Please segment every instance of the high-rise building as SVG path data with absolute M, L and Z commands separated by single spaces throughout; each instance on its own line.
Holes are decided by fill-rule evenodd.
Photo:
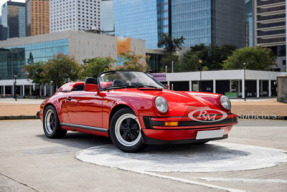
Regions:
M 245 0 L 245 32 L 246 41 L 245 42 L 245 46 L 247 46 L 252 47 L 254 42 L 253 37 L 254 37 L 253 24 L 253 12 L 254 0 Z
M 42 34 L 48 33 L 50 32 L 49 27 L 49 0 L 26 0 L 26 35 L 29 36 L 37 35 Z
M 50 33 L 61 31 L 72 30 L 101 30 L 101 23 L 100 19 L 101 15 L 101 0 L 50 0 L 49 9 L 50 7 Z
M 7 38 L 7 27 L 4 27 L 2 24 L 2 16 L 0 16 L 0 40 L 6 40 Z
M 126 0 L 114 0 L 115 32 L 115 36 L 121 36 L 142 39 L 146 41 L 146 48 L 157 48 L 157 44 L 161 33 L 169 33 L 169 0 L 132 0 L 134 1 Z
M 26 28 L 25 3 L 21 3 L 17 2 L 8 1 L 2 5 L 2 25 L 7 28 L 7 38 L 20 37 L 25 37 L 26 35 Z
M 277 65 L 272 69 L 277 70 L 286 71 L 286 0 L 255 0 L 254 11 L 254 30 L 255 34 L 254 43 L 255 45 L 259 45 L 263 47 L 267 47 L 271 48 L 277 57 L 277 62 L 276 60 Z
M 242 48 L 245 44 L 245 37 L 244 4 L 244 0 L 175 0 L 137 0 L 133 1 L 125 0 L 114 0 L 115 28 L 115 32 L 117 36 L 124 36 L 143 39 L 146 40 L 146 44 L 147 48 L 157 48 L 157 43 L 161 33 L 167 33 L 176 38 L 183 36 L 185 40 L 184 46 L 189 47 L 200 43 L 221 45 L 226 44 L 232 44 Z
M 101 31 L 105 34 L 113 35 L 115 34 L 114 19 L 113 0 L 101 0 Z
M 244 8 L 244 0 L 172 0 L 171 6 L 172 8 L 171 12 L 172 24 L 172 35 L 174 38 L 178 38 L 182 35 L 185 39 L 184 47 L 185 45 L 187 47 L 202 43 L 207 45 L 210 44 L 222 45 L 225 44 L 232 44 L 238 47 L 244 47 L 245 43 L 245 35 Z
M 6 40 L 7 38 L 7 27 L 5 27 L 2 25 L 0 25 L 0 40 Z

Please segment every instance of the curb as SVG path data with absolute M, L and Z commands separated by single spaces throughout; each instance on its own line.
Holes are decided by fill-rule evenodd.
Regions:
M 34 119 L 40 119 L 36 117 L 38 116 L 33 115 L 35 116 L 0 116 L 0 120 L 24 120 L 27 119 L 25 120 Z

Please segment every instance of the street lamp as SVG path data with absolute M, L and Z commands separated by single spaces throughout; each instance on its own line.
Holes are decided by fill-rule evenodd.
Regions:
M 15 81 L 14 82 L 14 96 L 16 102 L 17 100 L 17 93 L 16 92 L 17 90 L 16 85 L 17 75 L 15 72 L 14 77 Z
M 246 101 L 246 88 L 245 79 L 245 75 L 246 63 L 243 63 L 244 75 L 244 101 Z
M 202 73 L 202 61 L 200 58 L 198 62 L 200 63 L 199 64 L 200 76 L 199 87 L 199 91 L 201 91 L 202 87 L 201 87 Z

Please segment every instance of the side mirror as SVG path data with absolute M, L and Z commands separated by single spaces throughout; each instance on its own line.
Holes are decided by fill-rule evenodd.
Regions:
M 97 95 L 99 95 L 100 91 L 98 85 L 96 84 L 86 84 L 84 88 L 85 91 L 90 92 L 96 92 Z
M 169 85 L 167 84 L 165 85 L 167 89 L 169 89 Z

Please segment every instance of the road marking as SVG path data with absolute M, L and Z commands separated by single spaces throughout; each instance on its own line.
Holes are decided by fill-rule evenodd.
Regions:
M 184 145 L 173 146 L 164 148 L 151 150 L 146 152 L 136 153 L 124 153 L 111 144 L 92 147 L 81 151 L 76 154 L 76 158 L 82 161 L 94 164 L 147 175 L 164 179 L 167 179 L 188 184 L 204 186 L 210 188 L 232 192 L 244 192 L 241 190 L 224 187 L 186 179 L 159 174 L 154 172 L 208 172 L 229 171 L 248 170 L 265 168 L 274 166 L 280 163 L 287 162 L 287 156 L 285 151 L 269 148 L 246 145 L 226 143 L 222 142 L 210 142 L 210 144 L 199 146 L 192 145 L 188 148 Z M 242 182 L 263 182 L 267 180 L 253 179 L 229 178 L 225 181 Z M 194 178 L 209 181 L 224 181 L 225 178 L 220 178 L 217 180 L 213 178 L 201 177 L 203 178 Z M 273 180 L 271 179 L 266 182 L 284 182 L 287 180 Z
M 279 179 L 254 179 L 238 178 L 219 178 L 215 177 L 217 178 L 209 177 L 201 177 L 198 179 L 209 181 L 213 182 L 211 181 L 228 182 L 236 182 L 253 183 L 278 183 L 287 184 L 287 180 Z
M 245 192 L 244 190 L 240 190 L 232 188 L 223 187 L 215 185 L 203 183 L 201 182 L 190 180 L 181 178 L 168 176 L 154 173 L 148 172 L 136 172 L 139 173 L 147 175 L 164 179 L 167 179 L 175 181 L 180 182 L 187 184 L 198 185 L 210 188 L 222 190 L 232 192 Z
M 162 149 L 138 153 L 126 153 L 122 152 L 112 145 L 103 145 L 90 148 L 81 151 L 75 156 L 80 160 L 98 165 L 127 170 L 143 172 L 214 172 L 251 170 L 272 167 L 280 163 L 287 162 L 287 155 L 281 150 L 269 148 L 246 145 L 217 142 L 209 142 L 211 143 L 201 146 L 196 146 L 192 145 L 176 146 L 167 147 Z

